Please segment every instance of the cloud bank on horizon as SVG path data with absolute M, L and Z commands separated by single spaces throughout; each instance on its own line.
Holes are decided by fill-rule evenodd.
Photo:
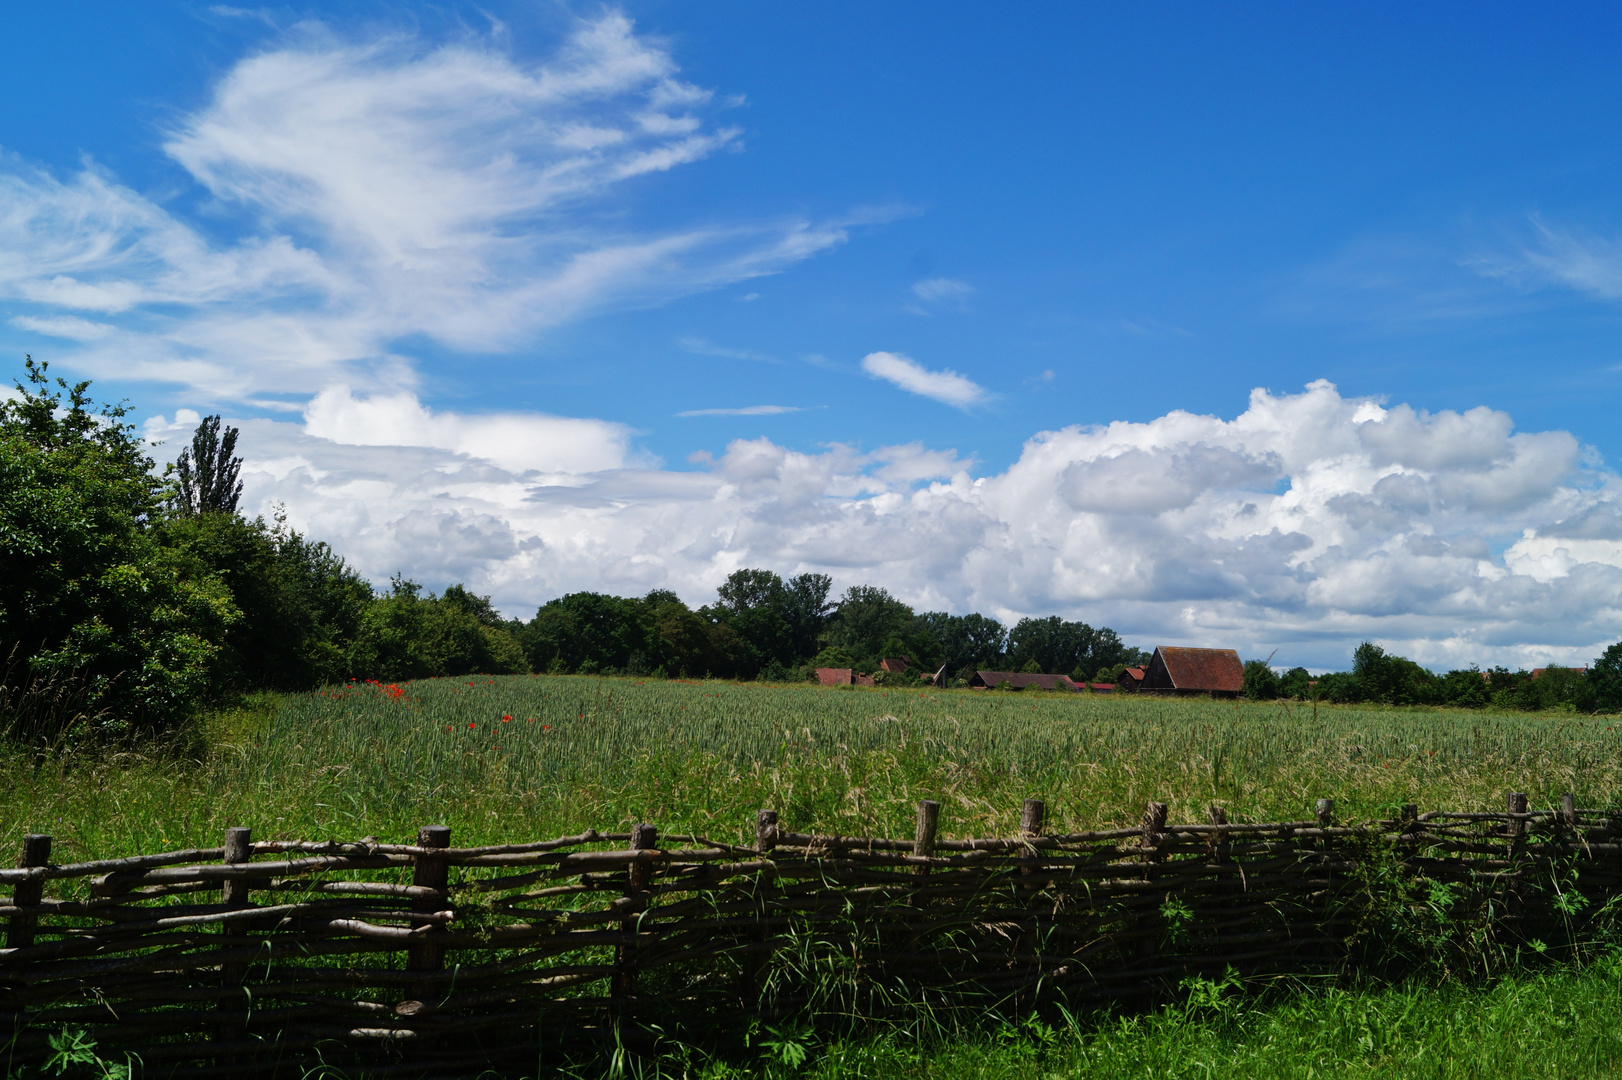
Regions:
M 181 387 L 241 425 L 249 512 L 284 506 L 294 526 L 332 544 L 377 582 L 398 570 L 436 587 L 460 580 L 518 617 L 565 591 L 670 589 L 701 603 L 738 567 L 829 572 L 839 584 L 880 584 L 917 607 L 981 611 L 1005 619 L 1052 612 L 1118 627 L 1134 642 L 1227 644 L 1293 664 L 1343 666 L 1349 646 L 1367 637 L 1429 664 L 1585 662 L 1622 633 L 1622 492 L 1617 475 L 1567 431 L 1516 432 L 1510 415 L 1484 407 L 1431 413 L 1342 393 L 1323 379 L 1284 395 L 1258 389 L 1232 419 L 1173 410 L 1150 420 L 1036 430 L 1007 469 L 986 471 L 955 435 L 865 449 L 836 443 L 798 449 L 768 437 L 736 438 L 693 470 L 673 470 L 640 446 L 638 426 L 613 417 L 436 409 L 404 341 L 423 339 L 462 356 L 511 351 L 559 327 L 779 273 L 847 243 L 849 226 L 875 212 L 647 227 L 634 224 L 614 194 L 743 146 L 716 93 L 683 80 L 667 48 L 612 11 L 580 23 L 552 57 L 530 64 L 475 36 L 435 45 L 405 34 L 356 42 L 311 25 L 232 66 L 203 107 L 173 123 L 162 144 L 231 229 L 207 228 L 92 163 L 63 178 L 14 157 L 0 159 L 0 299 L 11 305 L 10 326 L 64 342 L 57 363 L 88 375 Z M 875 341 L 850 355 L 863 386 L 960 421 L 985 415 L 1001 399 L 969 375 Z M 1614 299 L 1622 259 L 1607 241 L 1544 230 L 1540 244 L 1480 275 L 1532 278 Z M 985 300 L 981 285 L 921 269 L 904 308 L 921 324 Z M 673 413 L 689 425 L 710 418 L 786 417 L 824 407 L 765 394 Z M 681 352 L 779 370 L 788 354 L 675 337 Z M 150 419 L 147 433 L 175 453 L 199 416 L 190 408 Z
M 361 398 L 331 390 L 311 402 L 303 422 L 245 421 L 247 499 L 261 512 L 285 503 L 295 524 L 317 537 L 337 537 L 359 567 L 379 580 L 399 568 L 436 582 L 465 581 L 516 616 L 570 590 L 634 593 L 670 587 L 694 602 L 708 601 L 724 576 L 743 566 L 830 573 L 839 584 L 879 583 L 918 607 L 981 611 L 1005 619 L 1056 611 L 1128 629 L 1147 642 L 1222 642 L 1312 665 L 1343 664 L 1346 643 L 1372 637 L 1430 664 L 1585 662 L 1614 637 L 1622 601 L 1622 486 L 1566 432 L 1515 433 L 1508 415 L 1483 408 L 1435 415 L 1348 398 L 1321 380 L 1292 395 L 1253 391 L 1247 410 L 1230 420 L 1175 411 L 1150 422 L 1039 432 L 1007 471 L 979 477 L 957 453 L 914 445 L 801 453 L 763 439 L 734 441 L 706 471 L 671 471 L 637 459 L 627 432 L 611 424 L 537 416 L 465 417 L 429 413 L 407 395 Z M 180 446 L 196 415 L 151 421 L 148 433 Z M 486 424 L 512 427 L 499 456 L 481 453 Z

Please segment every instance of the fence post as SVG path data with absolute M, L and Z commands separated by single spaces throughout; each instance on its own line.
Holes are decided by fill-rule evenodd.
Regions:
M 244 827 L 229 827 L 225 830 L 223 860 L 227 866 L 250 862 L 252 856 L 251 829 Z M 226 1014 L 218 1029 L 220 1041 L 224 1041 L 238 1033 L 246 1011 L 246 1002 L 238 995 L 227 993 L 220 998 L 217 1011 Z M 226 878 L 222 884 L 222 906 L 228 910 L 248 908 L 249 883 L 247 878 Z M 244 944 L 250 927 L 246 921 L 233 921 L 221 924 L 222 947 L 228 949 Z M 221 984 L 227 991 L 240 986 L 246 976 L 247 964 L 226 960 L 221 965 Z M 221 1066 L 241 1066 L 241 1060 L 228 1054 L 219 1060 Z
M 1575 843 L 1577 839 L 1576 824 L 1576 811 L 1574 794 L 1568 792 L 1561 796 L 1558 819 L 1563 838 L 1569 843 Z
M 25 834 L 17 865 L 19 869 L 48 866 L 53 837 L 43 834 Z M 7 948 L 24 948 L 33 944 L 37 922 L 37 915 L 30 913 L 11 915 L 7 933 Z M 17 883 L 12 900 L 13 906 L 37 906 L 43 898 L 44 878 L 36 878 Z
M 756 833 L 757 851 L 763 855 L 769 855 L 774 851 L 777 840 L 777 832 L 778 814 L 776 810 L 762 809 L 757 813 L 756 822 Z
M 633 935 L 632 943 L 620 945 L 616 951 L 616 971 L 613 992 L 617 1012 L 622 1012 L 635 993 L 636 981 L 635 967 L 637 946 L 633 937 L 637 932 L 640 912 L 646 910 L 646 894 L 650 872 L 650 864 L 639 860 L 630 862 L 627 869 L 627 885 L 624 896 L 629 900 L 643 900 L 641 905 L 626 905 L 633 910 L 621 922 L 621 933 Z M 634 826 L 631 833 L 630 851 L 654 850 L 658 845 L 658 830 L 653 824 L 642 823 Z
M 41 834 L 25 834 L 17 863 L 18 869 L 48 866 L 52 843 L 52 836 Z M 7 948 L 25 948 L 33 944 L 38 919 L 36 914 L 18 914 L 10 916 L 6 936 Z M 12 906 L 38 906 L 43 898 L 44 878 L 35 878 L 18 883 L 13 891 Z M 0 1010 L 0 1039 L 21 1031 L 24 1009 L 19 1006 L 13 1009 Z
M 1505 834 L 1510 842 L 1512 856 L 1518 853 L 1527 831 L 1525 819 L 1516 819 L 1515 815 L 1523 815 L 1527 813 L 1528 799 L 1527 794 L 1520 792 L 1509 792 L 1506 799 L 1506 811 L 1510 816 L 1505 828 Z
M 938 802 L 931 800 L 922 800 L 918 803 L 917 810 L 913 856 L 928 858 L 932 853 L 937 831 L 940 806 Z M 915 875 L 921 877 L 928 876 L 929 866 L 919 866 L 915 868 Z
M 1041 836 L 1045 818 L 1045 803 L 1038 799 L 1025 799 L 1022 806 L 1018 838 L 1024 842 Z M 1032 915 L 1038 923 L 1031 933 L 1016 936 L 1013 943 L 1016 964 L 1020 953 L 1028 943 L 1032 962 L 1040 970 L 1043 937 L 1038 916 Z M 1018 860 L 1020 878 L 1028 878 L 1037 874 L 1042 860 L 1033 847 L 1026 846 Z M 1027 905 L 1034 905 L 1043 887 L 1039 884 L 1028 883 L 1016 886 L 1016 896 Z
M 756 816 L 756 850 L 763 860 L 771 858 L 774 853 L 778 838 L 778 812 L 770 809 L 761 809 Z M 754 1000 L 761 989 L 769 964 L 769 952 L 763 948 L 752 961 L 743 965 L 744 984 L 746 989 L 745 1000 Z M 768 910 L 767 896 L 776 883 L 775 877 L 769 879 L 762 871 L 756 876 L 754 898 L 756 914 L 764 920 Z M 771 930 L 763 923 L 755 933 L 756 943 L 766 943 L 771 936 Z
M 1045 813 L 1045 803 L 1040 799 L 1025 799 L 1022 807 L 1019 830 L 1019 840 L 1029 840 L 1040 836 L 1044 825 Z M 1040 859 L 1034 848 L 1027 847 L 1019 858 L 1021 876 L 1036 875 Z
M 420 853 L 413 857 L 413 886 L 435 890 L 435 895 L 413 898 L 412 912 L 427 914 L 441 910 L 447 898 L 448 864 L 444 857 Z M 442 970 L 445 950 L 441 945 L 424 941 L 410 946 L 408 952 L 408 970 L 425 974 Z M 427 849 L 443 849 L 450 847 L 450 828 L 442 825 L 429 825 L 419 828 L 417 847 Z M 413 984 L 413 992 L 418 999 L 426 1004 L 437 992 L 435 980 L 424 978 Z M 413 920 L 413 929 L 435 925 L 430 921 Z
M 1524 792 L 1509 792 L 1506 797 L 1506 810 L 1508 817 L 1504 831 L 1507 842 L 1509 869 L 1505 901 L 1505 938 L 1516 941 L 1520 938 L 1523 903 L 1521 888 L 1522 868 L 1519 861 L 1527 831 L 1527 821 L 1519 816 L 1527 813 L 1528 797 Z
M 1156 867 L 1162 856 L 1159 851 L 1160 837 L 1164 831 L 1167 820 L 1167 805 L 1161 802 L 1149 801 L 1142 820 L 1142 841 L 1143 879 L 1146 883 L 1154 881 L 1157 876 Z M 1147 931 L 1139 940 L 1137 952 L 1139 960 L 1150 961 L 1158 954 L 1158 936 L 1161 920 L 1157 903 L 1141 915 L 1138 921 L 1140 931 Z M 1145 896 L 1152 904 L 1155 900 L 1156 894 L 1146 889 Z

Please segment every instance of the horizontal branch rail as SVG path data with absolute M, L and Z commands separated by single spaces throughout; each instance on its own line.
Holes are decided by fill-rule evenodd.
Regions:
M 943 837 L 938 803 L 921 803 L 914 837 L 855 837 L 791 831 L 769 810 L 747 823 L 753 847 L 639 826 L 512 844 L 454 848 L 448 828 L 426 825 L 413 843 L 257 840 L 234 828 L 220 846 L 65 864 L 52 864 L 50 837 L 26 836 L 17 867 L 0 870 L 0 1035 L 12 1065 L 39 1065 L 62 1024 L 84 1027 L 112 1057 L 129 1050 L 167 1075 L 299 1074 L 318 1058 L 373 1070 L 455 1074 L 525 1058 L 547 1031 L 591 1032 L 614 1020 L 722 1017 L 800 1006 L 807 992 L 775 958 L 790 946 L 822 956 L 859 996 L 898 981 L 980 1006 L 1012 994 L 1067 994 L 1081 1001 L 1149 995 L 1187 975 L 1233 966 L 1258 973 L 1332 969 L 1390 930 L 1375 919 L 1403 913 L 1402 890 L 1444 883 L 1500 943 L 1559 941 L 1581 931 L 1568 899 L 1555 911 L 1551 882 L 1597 902 L 1622 893 L 1622 814 L 1562 805 L 1542 811 L 1511 792 L 1502 814 L 1405 808 L 1394 819 L 1338 823 L 1328 799 L 1303 821 L 1234 824 L 1215 806 L 1204 823 L 1167 822 L 1163 803 L 1150 803 L 1139 827 L 1045 834 L 1043 804 L 1026 800 L 1017 837 Z M 1382 888 L 1399 901 L 1380 908 Z

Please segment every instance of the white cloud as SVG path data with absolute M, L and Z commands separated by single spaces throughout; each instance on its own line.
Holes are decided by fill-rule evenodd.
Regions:
M 437 587 L 462 580 L 525 618 L 544 600 L 581 588 L 635 594 L 663 586 L 705 603 L 726 574 L 742 566 L 831 573 L 838 584 L 880 583 L 919 607 L 982 611 L 1004 619 L 1055 613 L 1115 627 L 1135 642 L 1225 645 L 1288 665 L 1345 666 L 1352 646 L 1367 637 L 1429 664 L 1585 662 L 1622 635 L 1622 486 L 1565 432 L 1517 433 L 1501 412 L 1426 413 L 1344 397 L 1321 381 L 1291 396 L 1255 391 L 1245 412 L 1231 419 L 1174 412 L 1152 421 L 1040 432 L 1006 471 L 978 476 L 956 452 L 913 444 L 862 452 L 844 445 L 804 454 L 763 439 L 737 440 L 699 472 L 668 471 L 639 459 L 624 430 L 604 422 L 509 414 L 496 426 L 515 435 L 478 441 L 489 419 L 428 412 L 407 395 L 364 398 L 329 390 L 304 423 L 245 421 L 247 499 L 256 510 L 284 501 L 296 525 L 332 543 L 378 582 L 399 569 Z M 171 456 L 187 437 L 189 424 L 153 425 Z
M 117 328 L 109 324 L 96 322 L 72 316 L 42 317 L 18 316 L 9 320 L 10 324 L 19 328 L 56 337 L 84 341 L 98 340 L 115 333 Z
M 338 443 L 366 446 L 431 447 L 480 458 L 518 476 L 570 477 L 625 468 L 632 463 L 647 464 L 630 451 L 631 431 L 622 425 L 599 420 L 569 418 L 531 413 L 497 413 L 470 415 L 429 411 L 411 393 L 379 394 L 357 399 L 347 386 L 337 386 L 319 393 L 305 409 L 305 433 Z
M 950 370 L 936 372 L 927 370 L 911 359 L 900 354 L 880 351 L 868 354 L 862 361 L 862 368 L 870 375 L 890 382 L 903 390 L 963 409 L 979 403 L 989 397 L 988 392 L 968 378 Z
M 782 360 L 771 355 L 754 350 L 733 348 L 716 345 L 699 336 L 685 336 L 677 344 L 684 351 L 692 354 L 773 364 L 783 364 Z
M 532 64 L 479 37 L 435 45 L 406 34 L 354 43 L 312 26 L 229 69 L 205 106 L 176 123 L 164 147 L 214 198 L 215 216 L 239 214 L 238 240 L 222 242 L 91 164 L 63 180 L 14 158 L 0 159 L 0 297 L 22 305 L 17 328 L 56 335 L 70 326 L 60 319 L 93 312 L 119 331 L 101 342 L 79 333 L 80 350 L 58 359 L 92 375 L 181 382 L 222 398 L 304 390 L 336 381 L 409 387 L 409 368 L 388 343 L 418 333 L 460 350 L 504 350 L 554 326 L 613 307 L 644 305 L 769 274 L 843 242 L 846 225 L 803 221 L 717 222 L 656 230 L 634 228 L 612 200 L 626 181 L 681 167 L 739 145 L 739 129 L 718 123 L 711 91 L 683 82 L 666 48 L 636 34 L 628 18 L 611 11 L 580 25 L 553 58 Z
M 962 301 L 975 292 L 974 287 L 960 280 L 942 277 L 935 277 L 915 282 L 911 288 L 915 296 L 927 302 L 954 301 Z
M 712 408 L 689 410 L 674 414 L 681 418 L 708 416 L 751 416 L 776 415 L 803 411 L 804 407 L 796 406 L 766 405 L 758 405 L 738 408 Z

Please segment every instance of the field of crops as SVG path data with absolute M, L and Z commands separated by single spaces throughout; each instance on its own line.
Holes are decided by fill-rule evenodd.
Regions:
M 90 753 L 42 762 L 16 755 L 0 764 L 0 843 L 13 850 L 24 830 L 57 835 L 59 858 L 88 858 L 218 840 L 224 826 L 246 823 L 262 838 L 404 838 L 429 821 L 450 824 L 459 844 L 535 838 L 649 820 L 671 829 L 743 838 L 761 806 L 779 809 L 786 826 L 854 834 L 909 835 L 917 799 L 941 800 L 943 836 L 1010 834 L 1023 797 L 1046 799 L 1050 828 L 1071 830 L 1136 821 L 1149 798 L 1168 802 L 1172 820 L 1202 819 L 1209 803 L 1223 803 L 1234 821 L 1306 817 L 1316 797 L 1332 797 L 1342 817 L 1371 816 L 1405 802 L 1452 809 L 1501 808 L 1506 790 L 1526 790 L 1537 807 L 1573 790 L 1584 807 L 1622 806 L 1622 718 L 1410 710 L 1031 693 L 908 691 L 550 676 L 435 680 L 399 686 L 364 685 L 256 702 L 256 707 L 217 718 L 192 752 Z

